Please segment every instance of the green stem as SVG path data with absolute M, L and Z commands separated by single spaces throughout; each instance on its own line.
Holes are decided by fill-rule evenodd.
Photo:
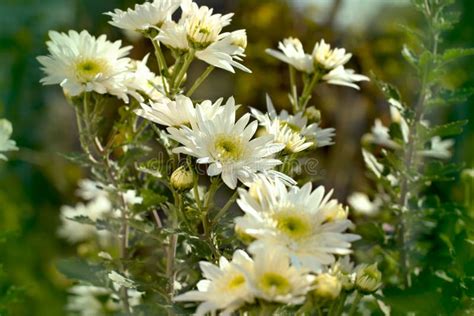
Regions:
M 304 111 L 308 103 L 312 97 L 312 92 L 316 84 L 317 84 L 321 77 L 318 71 L 315 71 L 315 72 L 312 77 L 310 82 L 305 84 L 302 95 L 300 99 L 299 109 L 300 111 Z
M 298 107 L 299 103 L 298 96 L 296 81 L 296 71 L 294 67 L 290 65 L 289 64 L 290 84 L 290 89 L 293 100 L 291 101 L 294 114 L 297 112 L 298 112 Z
M 211 65 L 212 66 L 208 66 L 206 69 L 194 83 L 187 93 L 186 96 L 191 97 L 192 95 L 196 90 L 206 79 L 209 75 L 215 68 L 215 67 Z
M 160 73 L 160 75 L 163 75 L 167 77 L 169 76 L 169 70 L 167 65 L 166 60 L 160 46 L 159 42 L 151 38 L 149 39 L 152 41 L 155 52 L 155 57 L 156 57 Z
M 356 297 L 355 297 L 350 310 L 348 316 L 354 316 L 358 309 L 358 306 L 363 296 L 360 292 L 357 292 Z
M 184 62 L 182 66 L 179 70 L 175 79 L 172 83 L 172 87 L 171 90 L 173 94 L 175 94 L 179 91 L 184 79 L 188 69 L 194 58 L 194 52 L 190 50 L 185 57 Z
M 217 223 L 220 219 L 228 210 L 234 203 L 236 201 L 238 194 L 238 190 L 235 190 L 231 197 L 229 199 L 223 207 L 216 215 L 213 220 L 213 223 Z

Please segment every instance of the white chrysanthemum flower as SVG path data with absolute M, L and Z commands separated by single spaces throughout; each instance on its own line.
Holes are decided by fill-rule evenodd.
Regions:
M 338 66 L 323 76 L 323 80 L 330 84 L 346 86 L 351 87 L 358 90 L 360 89 L 358 85 L 353 82 L 369 81 L 370 79 L 363 75 L 357 74 L 351 69 L 347 69 L 342 66 Z
M 147 63 L 149 57 L 149 53 L 141 60 L 131 60 L 129 66 L 129 75 L 126 84 L 130 92 L 129 93 L 135 97 L 138 101 L 143 102 L 144 100 L 140 93 L 145 94 L 145 96 L 152 100 L 158 100 L 164 96 L 163 80 L 148 68 Z
M 375 144 L 387 147 L 392 149 L 396 149 L 401 148 L 399 147 L 401 146 L 391 139 L 389 132 L 389 128 L 383 125 L 382 121 L 380 119 L 376 119 L 372 128 L 371 127 L 371 132 L 366 139 L 371 142 Z
M 121 194 L 124 201 L 127 205 L 134 205 L 141 204 L 143 201 L 143 197 L 140 197 L 135 190 L 127 190 L 126 192 L 122 192 Z
M 159 27 L 166 21 L 171 20 L 171 16 L 178 8 L 182 0 L 155 0 L 152 2 L 146 2 L 142 4 L 136 4 L 134 9 L 128 8 L 127 11 L 116 9 L 112 12 L 104 13 L 112 17 L 112 21 L 108 22 L 114 26 L 127 30 L 134 31 L 145 31 L 152 27 Z
M 177 95 L 174 101 L 167 98 L 166 97 L 162 98 L 156 102 L 152 102 L 148 105 L 143 103 L 141 105 L 142 109 L 135 110 L 136 114 L 160 125 L 179 127 L 183 125 L 192 126 L 190 125 L 196 121 L 196 110 L 191 99 L 183 95 Z M 206 100 L 197 105 L 197 106 L 207 119 L 212 119 L 215 114 L 222 110 L 221 106 L 223 99 L 221 98 L 213 103 L 208 100 Z
M 314 123 L 307 125 L 307 119 L 302 112 L 299 112 L 294 115 L 290 115 L 287 110 L 282 110 L 278 115 L 269 96 L 267 94 L 267 109 L 268 113 L 263 113 L 255 109 L 251 109 L 252 113 L 266 130 L 266 132 L 274 136 L 275 138 L 275 142 L 285 144 L 285 149 L 290 152 L 297 152 L 302 151 L 314 145 L 321 147 L 332 145 L 335 129 L 331 128 L 321 129 L 318 124 Z
M 288 188 L 278 179 L 271 181 L 261 178 L 255 186 L 247 191 L 239 188 L 238 206 L 245 212 L 245 216 L 236 219 L 236 224 L 241 231 L 256 239 L 249 247 L 249 251 L 256 254 L 266 248 L 274 248 L 289 255 L 293 264 L 304 267 L 316 272 L 320 271 L 323 266 L 333 263 L 336 255 L 343 255 L 351 253 L 351 242 L 358 239 L 357 235 L 345 233 L 348 228 L 352 226 L 352 222 L 347 219 L 347 211 L 335 199 L 330 200 L 332 191 L 325 196 L 322 185 L 313 191 L 310 182 L 300 188 L 295 186 Z
M 454 144 L 454 139 L 449 139 L 443 140 L 438 136 L 436 136 L 431 139 L 430 145 L 430 149 L 423 150 L 420 152 L 423 156 L 428 157 L 440 159 L 447 159 L 451 158 L 452 155 L 451 150 Z
M 206 6 L 199 6 L 191 0 L 184 0 L 181 5 L 182 15 L 179 23 L 183 25 L 187 32 L 187 38 L 191 46 L 198 50 L 201 50 L 218 41 L 224 35 L 220 33 L 224 27 L 230 24 L 233 13 L 230 13 L 225 15 L 217 14 L 213 14 L 213 9 Z
M 278 47 L 282 52 L 272 49 L 267 49 L 266 53 L 280 60 L 293 66 L 298 70 L 303 72 L 310 73 L 314 72 L 314 66 L 312 56 L 306 53 L 305 52 L 302 44 L 299 39 L 290 37 L 290 38 L 285 39 L 281 42 L 279 42 Z
M 199 164 L 209 164 L 207 172 L 210 177 L 220 175 L 227 186 L 233 189 L 237 186 L 238 180 L 244 183 L 250 182 L 255 178 L 257 173 L 267 171 L 280 164 L 280 160 L 271 157 L 283 149 L 283 145 L 273 143 L 273 136 L 269 135 L 252 139 L 259 124 L 255 121 L 249 124 L 250 114 L 245 114 L 236 123 L 236 108 L 234 98 L 231 97 L 218 113 L 210 120 L 200 108 L 196 107 L 196 122 L 191 122 L 191 128 L 184 126 L 180 129 L 169 127 L 168 131 L 173 139 L 184 146 L 174 149 L 174 153 L 180 153 L 196 157 Z
M 15 141 L 10 139 L 13 130 L 11 122 L 5 119 L 0 119 L 0 152 L 14 151 L 18 149 L 16 145 Z M 6 156 L 0 153 L 0 160 L 7 160 Z
M 229 33 L 225 33 L 225 36 L 219 40 L 213 43 L 203 50 L 196 52 L 196 57 L 201 60 L 211 65 L 228 71 L 234 73 L 234 67 L 249 73 L 252 71 L 237 61 L 242 61 L 245 56 L 244 52 L 247 44 L 246 30 L 239 30 Z
M 275 248 L 268 247 L 263 249 L 256 254 L 254 264 L 252 270 L 244 270 L 248 275 L 252 291 L 256 297 L 261 298 L 267 301 L 293 305 L 302 304 L 306 295 L 311 288 L 311 285 L 314 280 L 314 276 L 310 275 L 306 271 L 290 265 L 289 257 L 284 253 Z
M 125 57 L 131 48 L 131 46 L 125 47 L 121 47 L 121 41 L 111 42 L 107 40 L 105 35 L 102 35 L 97 38 L 91 35 L 85 30 L 80 33 L 72 30 L 67 33 L 59 33 L 54 31 L 48 32 L 51 39 L 47 44 L 50 54 L 49 56 L 40 56 L 36 59 L 43 65 L 43 70 L 47 76 L 40 81 L 46 85 L 59 84 L 65 91 L 65 93 L 71 96 L 77 96 L 84 92 L 94 91 L 100 94 L 110 94 L 118 97 L 128 102 L 128 90 L 126 84 L 127 78 L 129 75 L 129 58 Z
M 86 204 L 79 203 L 74 207 L 66 206 L 62 206 L 60 218 L 62 223 L 58 230 L 58 235 L 73 243 L 81 242 L 98 236 L 98 237 L 106 240 L 109 233 L 105 231 L 98 231 L 94 225 L 85 224 L 77 222 L 73 219 L 76 217 L 86 217 L 94 222 L 100 219 L 104 219 L 111 214 L 112 208 L 112 204 L 107 198 L 102 196 L 94 199 Z
M 354 192 L 348 197 L 347 202 L 352 208 L 357 213 L 369 216 L 374 216 L 378 214 L 380 210 L 381 204 L 382 206 L 382 201 L 378 198 L 373 201 L 370 200 L 368 196 L 364 193 L 360 192 Z
M 230 263 L 224 256 L 220 258 L 218 266 L 208 262 L 200 262 L 200 267 L 205 279 L 198 282 L 197 286 L 198 290 L 190 291 L 175 297 L 174 300 L 179 302 L 186 301 L 198 301 L 202 302 L 197 309 L 195 315 L 204 315 L 210 312 L 214 315 L 216 311 L 221 310 L 220 315 L 230 315 L 237 309 L 244 304 L 253 302 L 253 296 L 249 289 L 248 278 L 246 271 L 253 270 L 253 261 L 243 250 L 236 250 Z
M 315 44 L 312 55 L 316 63 L 322 66 L 322 68 L 330 70 L 340 66 L 342 66 L 348 62 L 352 56 L 352 54 L 346 52 L 346 50 L 342 48 L 331 49 L 331 46 L 322 39 L 321 41 Z
M 169 48 L 184 52 L 189 51 L 190 47 L 188 40 L 186 27 L 173 21 L 166 21 L 160 29 L 160 31 L 158 35 L 155 39 Z

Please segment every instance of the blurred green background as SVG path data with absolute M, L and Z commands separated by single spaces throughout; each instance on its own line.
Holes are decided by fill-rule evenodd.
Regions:
M 87 29 L 94 34 L 106 33 L 112 39 L 124 38 L 125 42 L 135 45 L 132 56 L 142 58 L 152 48 L 145 41 L 125 37 L 119 30 L 109 26 L 103 12 L 134 5 L 135 1 L 121 0 L 1 0 L 0 5 L 0 117 L 5 117 L 12 121 L 14 128 L 13 136 L 21 150 L 12 154 L 8 163 L 0 163 L 0 286 L 0 316 L 9 311 L 11 315 L 64 315 L 67 281 L 55 271 L 54 262 L 59 258 L 74 254 L 76 249 L 57 237 L 58 216 L 60 205 L 75 203 L 74 191 L 78 179 L 85 176 L 84 171 L 64 159 L 59 153 L 79 151 L 79 146 L 72 108 L 66 104 L 59 87 L 43 87 L 38 83 L 42 75 L 35 57 L 46 53 L 47 30 Z M 254 73 L 233 75 L 220 71 L 215 71 L 196 96 L 210 98 L 234 95 L 241 104 L 264 108 L 265 93 L 269 92 L 278 108 L 288 107 L 287 97 L 288 87 L 287 67 L 266 55 L 263 49 L 276 46 L 279 40 L 290 35 L 301 38 L 308 50 L 321 38 L 334 45 L 344 47 L 355 55 L 349 65 L 359 73 L 368 74 L 372 71 L 379 77 L 398 86 L 409 101 L 416 93 L 412 74 L 400 55 L 401 46 L 407 40 L 399 25 L 419 25 L 419 18 L 405 0 L 222 0 L 202 1 L 197 3 L 212 6 L 219 12 L 236 12 L 231 29 L 246 28 L 249 37 L 246 64 Z M 389 118 L 387 103 L 373 83 L 363 83 L 360 91 L 334 86 L 319 86 L 313 103 L 323 112 L 323 125 L 337 128 L 336 145 L 318 151 L 319 169 L 322 183 L 335 189 L 339 198 L 344 199 L 354 190 L 362 191 L 371 185 L 365 178 L 360 151 L 360 137 L 370 129 L 375 117 Z M 462 12 L 461 21 L 446 37 L 445 46 L 474 47 L 474 0 L 458 0 L 456 6 Z M 453 159 L 474 167 L 474 128 L 471 122 L 456 142 L 456 153 Z M 473 101 L 437 111 L 432 117 L 437 122 L 474 117 Z M 467 61 L 456 65 L 452 76 L 446 79 L 451 87 L 473 86 L 474 63 Z M 461 194 L 455 185 L 448 184 L 439 190 L 459 200 Z M 196 74 L 203 69 L 204 65 L 196 63 L 192 69 Z

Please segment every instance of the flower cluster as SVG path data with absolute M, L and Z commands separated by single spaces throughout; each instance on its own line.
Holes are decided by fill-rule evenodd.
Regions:
M 5 155 L 1 154 L 1 152 L 13 151 L 18 150 L 17 146 L 15 141 L 10 139 L 11 135 L 13 131 L 12 125 L 8 120 L 4 119 L 0 119 L 0 156 L 0 160 L 7 160 L 7 157 Z
M 119 9 L 105 14 L 111 17 L 110 24 L 127 31 L 138 32 L 152 42 L 155 52 L 135 61 L 127 56 L 132 47 L 121 47 L 121 41 L 109 42 L 104 35 L 95 38 L 86 31 L 62 33 L 50 32 L 49 55 L 38 58 L 46 74 L 43 84 L 59 84 L 76 110 L 80 139 L 93 180 L 81 180 L 77 194 L 83 201 L 74 207 L 64 206 L 61 210 L 61 226 L 58 233 L 72 243 L 98 242 L 107 277 L 102 287 L 80 285 L 73 287 L 70 310 L 85 313 L 104 305 L 107 311 L 131 312 L 140 302 L 140 287 L 166 297 L 167 302 L 200 302 L 195 314 L 202 315 L 218 312 L 227 315 L 240 309 L 257 309 L 266 305 L 306 309 L 343 297 L 357 287 L 357 280 L 364 284 L 364 293 L 373 293 L 381 280 L 375 269 L 361 268 L 365 273 L 359 277 L 348 262 L 352 244 L 359 236 L 349 232 L 354 228 L 346 208 L 321 186 L 314 188 L 310 181 L 300 187 L 294 162 L 311 156 L 317 149 L 334 143 L 335 128 L 322 128 L 321 113 L 309 103 L 316 84 L 324 82 L 358 88 L 355 83 L 369 79 L 344 67 L 351 57 L 344 49 L 333 49 L 323 40 L 316 44 L 312 55 L 306 54 L 299 39 L 285 39 L 279 46 L 281 52 L 269 49 L 268 53 L 290 65 L 291 91 L 289 101 L 293 111 L 277 110 L 267 95 L 267 113 L 253 108 L 239 116 L 240 107 L 234 97 L 196 101 L 191 97 L 215 67 L 234 73 L 235 68 L 250 72 L 242 63 L 247 43 L 246 30 L 224 32 L 234 14 L 219 14 L 190 0 L 154 0 L 123 11 Z M 100 123 L 100 112 L 110 98 L 124 101 L 111 130 Z M 232 234 L 232 248 L 222 245 L 231 207 L 236 200 L 244 215 L 232 218 L 234 225 L 226 234 Z M 189 66 L 197 59 L 210 65 L 194 82 L 188 75 Z M 233 194 L 223 207 L 216 206 L 215 194 L 223 183 Z M 197 282 L 191 263 L 199 261 L 203 279 Z M 155 56 L 159 76 L 147 67 L 149 56 Z M 295 78 L 295 71 L 302 72 L 304 85 L 300 94 Z M 140 275 L 149 261 L 153 261 L 153 268 Z M 177 295 L 185 287 L 190 291 Z M 103 301 L 97 302 L 97 296 L 105 297 Z M 80 310 L 81 303 L 89 305 Z

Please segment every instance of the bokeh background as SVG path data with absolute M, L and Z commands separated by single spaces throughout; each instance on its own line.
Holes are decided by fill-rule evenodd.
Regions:
M 59 222 L 58 214 L 61 204 L 75 204 L 74 192 L 78 179 L 87 175 L 79 167 L 68 162 L 59 154 L 80 150 L 72 108 L 66 104 L 59 87 L 43 87 L 38 83 L 42 75 L 35 57 L 46 53 L 47 30 L 87 29 L 94 34 L 106 33 L 112 39 L 124 38 L 124 42 L 135 45 L 132 56 L 141 59 L 151 48 L 148 42 L 127 36 L 107 24 L 108 18 L 101 13 L 117 8 L 132 6 L 136 1 L 120 0 L 0 0 L 0 117 L 5 117 L 12 121 L 14 128 L 13 138 L 22 150 L 11 154 L 9 163 L 0 163 L 0 296 L 0 314 L 23 315 L 63 315 L 68 283 L 55 269 L 55 260 L 74 254 L 77 250 L 58 238 L 56 233 Z M 308 51 L 321 38 L 334 45 L 344 47 L 355 55 L 349 65 L 361 74 L 373 74 L 398 86 L 407 100 L 411 102 L 416 92 L 416 85 L 409 67 L 403 62 L 400 52 L 402 45 L 408 40 L 400 25 L 422 25 L 419 17 L 405 0 L 200 0 L 196 2 L 214 7 L 217 12 L 236 12 L 231 29 L 246 28 L 249 38 L 246 65 L 254 71 L 252 75 L 240 73 L 236 76 L 216 70 L 195 96 L 211 98 L 234 95 L 241 104 L 264 108 L 265 93 L 269 92 L 278 108 L 289 107 L 287 99 L 288 87 L 287 67 L 263 53 L 265 48 L 276 47 L 278 41 L 287 36 L 296 36 L 302 39 Z M 389 118 L 387 103 L 373 83 L 363 83 L 360 91 L 334 86 L 319 86 L 313 102 L 323 113 L 323 125 L 337 128 L 336 145 L 317 152 L 319 180 L 328 187 L 334 187 L 338 198 L 344 200 L 353 190 L 364 191 L 371 186 L 366 179 L 360 152 L 360 137 L 369 131 L 375 117 Z M 474 0 L 457 0 L 456 7 L 462 14 L 460 24 L 446 36 L 445 46 L 474 47 Z M 474 166 L 474 125 L 470 123 L 463 134 L 456 139 L 456 150 L 453 160 Z M 474 63 L 467 60 L 454 66 L 453 74 L 445 79 L 451 87 L 473 86 Z M 474 117 L 474 108 L 471 102 L 441 109 L 432 115 L 437 122 Z M 459 185 L 451 183 L 437 189 L 444 194 L 459 200 L 460 194 Z M 203 69 L 204 65 L 196 63 L 191 70 L 196 74 Z

